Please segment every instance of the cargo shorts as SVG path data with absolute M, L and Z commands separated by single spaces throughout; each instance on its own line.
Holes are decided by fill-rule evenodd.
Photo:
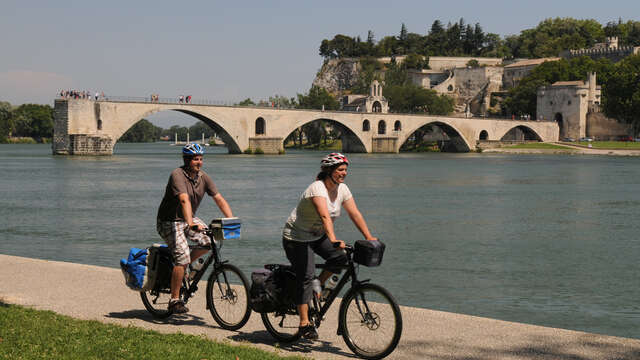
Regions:
M 182 221 L 163 221 L 157 220 L 157 231 L 171 250 L 172 252 L 174 261 L 176 265 L 187 265 L 191 263 L 189 241 L 193 242 L 202 247 L 209 247 L 211 242 L 209 237 L 203 232 L 199 232 L 191 230 L 186 222 Z M 201 225 L 206 228 L 208 226 L 200 219 L 194 216 L 193 223 Z

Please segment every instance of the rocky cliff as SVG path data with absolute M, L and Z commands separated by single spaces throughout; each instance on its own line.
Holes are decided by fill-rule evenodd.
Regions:
M 312 84 L 313 86 L 317 86 L 325 89 L 333 94 L 341 94 L 355 85 L 358 79 L 360 66 L 357 59 L 344 59 L 332 59 L 325 62 L 317 74 Z

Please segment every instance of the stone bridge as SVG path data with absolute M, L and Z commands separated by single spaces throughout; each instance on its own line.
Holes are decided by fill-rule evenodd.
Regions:
M 427 124 L 433 124 L 441 128 L 451 140 L 447 143 L 452 151 L 475 151 L 478 140 L 501 140 L 508 133 L 518 132 L 523 139 L 543 141 L 558 141 L 559 129 L 555 122 L 529 121 L 483 118 L 466 118 L 388 113 L 371 113 L 307 110 L 287 110 L 271 108 L 227 106 L 216 105 L 182 104 L 143 102 L 73 99 L 59 99 L 55 101 L 53 154 L 82 155 L 110 155 L 117 140 L 131 127 L 140 120 L 157 112 L 171 110 L 191 115 L 212 127 L 224 142 L 230 153 L 240 153 L 247 149 L 261 148 L 265 153 L 277 153 L 283 149 L 284 141 L 296 128 L 316 120 L 327 120 L 342 130 L 343 152 L 378 152 L 391 153 L 398 152 L 402 144 L 418 129 Z

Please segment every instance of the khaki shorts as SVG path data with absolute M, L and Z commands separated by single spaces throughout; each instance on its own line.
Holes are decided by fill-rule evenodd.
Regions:
M 178 265 L 188 265 L 191 261 L 190 256 L 189 241 L 196 243 L 198 246 L 209 247 L 211 242 L 209 236 L 201 232 L 192 231 L 184 221 L 163 221 L 157 220 L 157 230 L 159 234 L 172 251 L 174 262 Z M 201 225 L 207 228 L 207 225 L 200 219 L 194 216 L 193 223 Z

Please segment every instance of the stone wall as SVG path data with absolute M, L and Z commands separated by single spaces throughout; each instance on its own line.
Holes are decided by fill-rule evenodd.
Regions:
M 374 137 L 372 140 L 372 153 L 394 153 L 398 152 L 398 144 L 397 146 L 398 138 L 396 137 L 386 137 L 383 136 L 379 137 Z
M 54 131 L 52 145 L 53 154 L 66 155 L 70 155 L 70 141 L 68 133 L 68 102 L 64 100 L 55 100 L 54 105 Z
M 596 140 L 616 140 L 621 136 L 625 136 L 632 135 L 632 126 L 629 124 L 620 123 L 614 119 L 608 118 L 603 114 L 599 112 L 591 112 L 587 114 L 586 129 L 586 136 L 592 137 Z
M 85 135 L 69 135 L 71 147 L 70 154 L 75 155 L 112 155 L 114 143 L 110 138 L 104 137 Z
M 277 154 L 284 150 L 283 147 L 283 138 L 271 137 L 249 137 L 249 147 L 254 153 L 257 148 L 259 148 L 266 154 Z
M 454 70 L 455 74 L 455 92 L 458 105 L 470 104 L 472 113 L 481 114 L 485 114 L 490 101 L 490 93 L 500 91 L 502 83 L 504 68 L 495 66 L 485 66 L 487 67 L 469 68 L 459 68 Z M 460 110 L 464 111 L 464 107 Z
M 477 60 L 480 65 L 484 65 L 493 66 L 502 64 L 502 59 L 500 58 L 469 57 L 450 57 L 430 56 L 429 59 L 429 67 L 433 70 L 441 70 L 457 68 L 466 67 L 468 62 L 471 60 Z

